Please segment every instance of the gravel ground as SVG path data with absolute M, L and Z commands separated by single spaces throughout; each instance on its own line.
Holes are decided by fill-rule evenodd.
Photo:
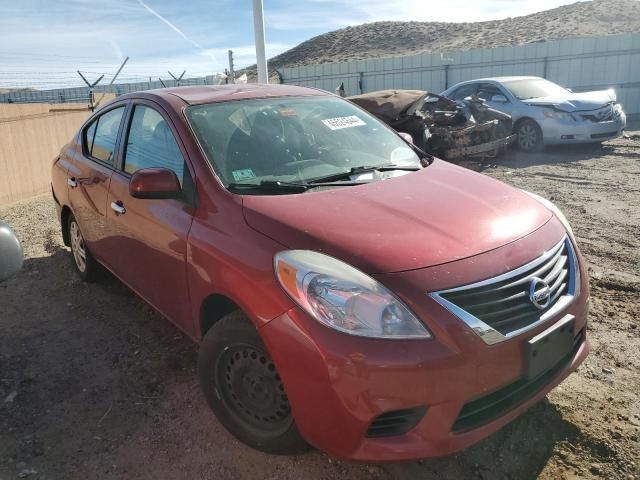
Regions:
M 23 273 L 0 285 L 0 478 L 79 479 L 93 478 L 306 479 L 362 478 L 381 479 L 412 478 L 444 480 L 465 478 L 510 479 L 640 478 L 640 331 L 638 317 L 640 301 L 640 135 L 607 143 L 604 147 L 561 148 L 530 156 L 511 151 L 493 164 L 470 164 L 466 166 L 552 199 L 563 209 L 572 224 L 591 274 L 592 296 L 590 334 L 593 350 L 584 365 L 538 405 L 492 436 L 455 456 L 412 463 L 367 465 L 338 461 L 316 451 L 294 457 L 269 456 L 247 448 L 226 433 L 206 407 L 196 381 L 196 346 L 113 278 L 91 285 L 80 282 L 72 270 L 69 252 L 63 247 L 51 199 L 48 195 L 0 209 L 0 219 L 13 225 L 23 243 L 27 257 Z

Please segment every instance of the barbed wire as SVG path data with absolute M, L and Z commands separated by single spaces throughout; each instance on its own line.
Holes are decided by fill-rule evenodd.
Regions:
M 18 53 L 2 53 L 0 56 L 4 61 L 0 71 L 0 102 L 12 101 L 21 102 L 31 102 L 41 98 L 69 102 L 73 99 L 81 99 L 85 102 L 88 97 L 88 87 L 78 74 L 80 71 L 91 83 L 104 74 L 104 78 L 95 88 L 95 92 L 112 92 L 118 94 L 137 89 L 158 88 L 164 85 L 168 86 L 219 83 L 210 78 L 219 76 L 222 72 L 215 68 L 207 69 L 201 64 L 192 69 L 177 64 L 169 58 L 153 60 L 145 59 L 144 62 L 129 62 L 117 77 L 112 87 L 107 86 L 122 63 L 118 61 L 104 60 L 94 57 L 53 53 L 22 54 Z M 178 83 L 169 75 L 168 70 L 175 72 L 187 71 L 183 80 Z M 234 66 L 237 72 L 247 69 L 255 64 L 244 63 Z

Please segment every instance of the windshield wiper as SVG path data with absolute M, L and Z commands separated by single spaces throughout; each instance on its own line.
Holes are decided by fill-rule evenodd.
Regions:
M 363 166 L 353 167 L 347 171 L 311 179 L 306 182 L 309 184 L 314 184 L 337 181 L 345 178 L 349 178 L 353 175 L 375 171 L 379 171 L 379 172 L 400 170 L 409 171 L 416 171 L 421 169 L 423 167 L 417 166 L 406 166 L 391 164 L 382 164 L 384 165 L 370 166 Z
M 259 183 L 232 183 L 228 184 L 228 188 L 233 191 L 259 190 L 264 191 L 274 191 L 298 193 L 304 192 L 311 188 L 308 184 L 302 183 L 296 183 L 280 181 L 264 180 Z
M 326 183 L 298 183 L 282 181 L 264 180 L 259 183 L 232 183 L 228 184 L 228 188 L 233 191 L 238 191 L 238 192 L 251 190 L 267 192 L 269 191 L 281 193 L 302 193 L 310 189 L 325 186 L 329 186 L 333 187 L 338 186 L 350 186 L 361 185 L 369 182 L 348 182 Z

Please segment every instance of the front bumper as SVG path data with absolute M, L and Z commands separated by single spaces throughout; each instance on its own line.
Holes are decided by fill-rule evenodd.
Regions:
M 585 143 L 600 142 L 616 138 L 622 135 L 623 131 L 626 127 L 626 115 L 623 112 L 618 118 L 608 121 L 596 122 L 587 120 L 569 121 L 563 121 L 545 118 L 540 124 L 542 131 L 545 144 L 564 144 Z
M 395 290 L 418 300 L 403 299 L 427 323 L 434 334 L 434 340 L 378 340 L 345 335 L 324 327 L 299 309 L 294 308 L 263 326 L 260 331 L 281 375 L 297 426 L 308 442 L 334 456 L 361 461 L 399 461 L 446 455 L 462 449 L 484 438 L 521 414 L 570 374 L 587 357 L 589 346 L 585 338 L 588 290 L 586 272 L 582 269 L 582 292 L 570 305 L 547 322 L 511 340 L 489 346 L 457 318 L 424 293 L 419 298 L 411 294 L 411 288 L 398 288 L 405 282 L 415 285 L 428 285 L 437 271 L 432 268 L 400 274 L 381 275 L 379 279 Z M 523 343 L 568 314 L 575 316 L 575 332 L 581 334 L 574 350 L 547 378 L 524 398 L 483 422 L 468 429 L 454 428 L 464 405 L 490 393 L 507 389 L 523 377 Z M 368 431 L 375 419 L 387 412 L 426 408 L 426 412 L 414 427 L 404 434 L 381 437 L 368 436 Z M 555 222 L 549 222 L 540 232 L 481 256 L 472 263 L 508 266 L 504 258 L 526 255 L 541 237 L 560 230 Z M 453 282 L 458 275 L 465 276 L 470 262 L 462 260 L 446 266 Z M 496 256 L 503 256 L 503 262 L 496 262 Z

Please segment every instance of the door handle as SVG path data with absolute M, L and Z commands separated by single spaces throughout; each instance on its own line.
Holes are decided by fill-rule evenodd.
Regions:
M 121 215 L 126 213 L 126 210 L 124 206 L 121 201 L 111 202 L 111 209 L 115 211 L 117 215 Z
M 70 187 L 73 188 L 77 187 L 77 182 L 75 177 L 72 177 L 68 178 L 67 182 Z

